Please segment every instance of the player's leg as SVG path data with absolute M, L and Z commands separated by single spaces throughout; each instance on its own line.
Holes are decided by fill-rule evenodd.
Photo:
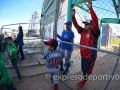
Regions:
M 47 72 L 50 74 L 50 78 L 53 84 L 53 72 L 52 68 L 47 68 Z
M 10 88 L 13 90 L 17 90 L 11 81 Z
M 53 80 L 54 86 L 54 90 L 58 90 L 58 81 L 59 83 L 58 77 L 59 73 L 59 69 L 55 69 L 54 71 Z
M 65 52 L 65 50 L 61 49 L 60 50 L 61 54 L 61 58 L 60 62 L 61 60 L 60 65 L 60 71 L 64 71 L 63 64 L 63 60 Z
M 68 73 L 69 72 L 70 62 L 72 52 L 67 50 L 65 50 L 65 60 L 66 68 L 64 72 L 63 73 L 64 75 Z
M 6 90 L 11 90 L 10 87 L 11 86 L 6 85 Z
M 21 60 L 24 60 L 24 55 L 22 46 L 20 45 L 19 47 L 19 51 L 21 55 Z
M 15 59 L 11 60 L 11 61 L 15 69 L 19 79 L 19 81 L 21 81 L 21 77 L 18 67 L 16 60 L 17 59 Z
M 90 68 L 91 62 L 91 60 L 88 60 L 84 58 L 82 58 L 82 65 L 83 77 L 86 81 L 88 77 L 88 72 Z
M 79 86 L 77 87 L 80 89 L 84 87 L 87 81 L 88 77 L 88 72 L 91 64 L 91 60 L 88 60 L 84 58 L 82 58 L 81 61 L 81 66 L 83 74 L 83 80 L 78 82 Z
M 51 77 L 53 81 L 52 81 L 54 84 L 54 90 L 57 90 L 58 88 L 58 78 L 59 72 L 59 68 L 50 68 L 52 69 L 47 68 L 48 73 L 50 73 Z
M 93 69 L 95 62 L 95 60 L 91 60 L 91 63 L 89 69 L 87 73 L 88 73 L 88 76 L 92 74 Z
M 87 78 L 85 77 L 86 75 L 87 74 L 85 68 L 86 68 L 85 64 L 86 66 L 85 62 L 86 63 L 84 58 L 81 58 L 81 68 L 83 73 L 83 80 L 78 82 L 78 84 L 83 84 L 81 83 L 85 82 L 84 78 Z

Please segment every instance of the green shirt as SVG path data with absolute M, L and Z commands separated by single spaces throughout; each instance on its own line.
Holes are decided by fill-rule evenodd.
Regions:
M 7 51 L 9 55 L 9 59 L 11 59 L 11 60 L 16 58 L 17 52 L 16 45 L 15 47 L 14 43 L 10 43 L 12 44 L 8 44 L 7 47 Z M 11 52 L 12 55 L 10 55 Z
M 7 85 L 10 85 L 12 81 L 12 78 L 9 73 L 8 74 L 7 68 L 2 59 L 1 60 L 1 55 L 3 57 L 1 54 L 0 59 L 0 74 L 1 78 L 0 83 Z

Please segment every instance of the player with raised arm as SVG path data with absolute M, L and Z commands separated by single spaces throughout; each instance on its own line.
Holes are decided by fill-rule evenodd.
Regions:
M 97 48 L 98 41 L 99 35 L 100 37 L 100 32 L 99 28 L 97 15 L 95 13 L 92 7 L 92 2 L 89 0 L 88 1 L 87 7 L 89 8 L 89 9 L 92 20 L 88 19 L 87 19 L 83 22 L 81 23 L 84 23 L 85 27 L 84 28 L 78 25 L 78 24 L 75 17 L 75 9 L 73 9 L 71 13 L 72 15 L 72 21 L 79 34 L 81 34 L 81 36 L 80 45 L 82 45 L 92 47 Z M 80 46 L 81 61 L 81 66 L 83 74 L 83 78 L 84 76 L 83 80 L 78 82 L 79 87 L 78 85 L 79 90 L 80 89 L 83 88 L 87 81 L 89 75 L 93 73 L 92 72 L 97 56 L 97 51 L 81 47 Z

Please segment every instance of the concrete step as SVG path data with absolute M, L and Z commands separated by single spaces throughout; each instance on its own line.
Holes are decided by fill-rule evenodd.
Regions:
M 33 65 L 35 66 L 31 66 L 27 67 L 29 66 L 25 67 L 19 67 L 19 70 L 22 77 L 27 76 L 32 76 L 37 75 L 48 72 L 46 70 L 46 66 L 44 65 Z M 14 68 L 8 68 L 8 70 L 11 76 L 13 77 L 17 77 L 17 76 L 16 72 Z

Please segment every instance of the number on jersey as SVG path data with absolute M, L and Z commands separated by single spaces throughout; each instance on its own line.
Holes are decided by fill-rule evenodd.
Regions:
M 52 61 L 52 65 L 56 65 L 59 64 L 59 59 L 57 58 L 53 58 Z

